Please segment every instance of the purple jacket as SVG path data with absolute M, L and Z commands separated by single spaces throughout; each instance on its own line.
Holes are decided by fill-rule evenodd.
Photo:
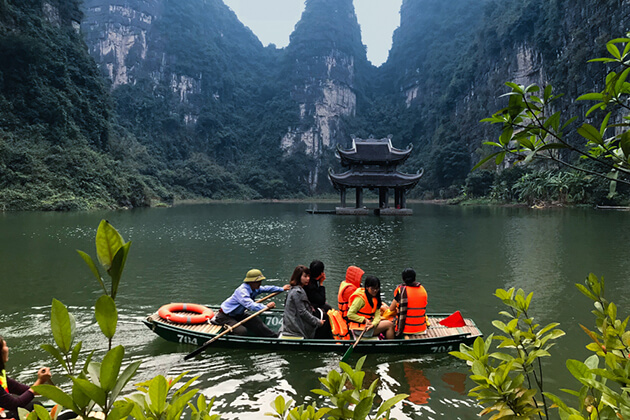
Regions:
M 8 377 L 7 378 L 7 382 L 9 391 L 8 394 L 4 388 L 0 387 L 0 407 L 17 413 L 17 409 L 20 407 L 24 407 L 33 400 L 34 394 L 29 390 L 29 386 L 20 383 Z

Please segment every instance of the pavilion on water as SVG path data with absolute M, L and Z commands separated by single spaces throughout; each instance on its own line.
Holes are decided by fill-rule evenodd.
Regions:
M 349 169 L 343 173 L 335 174 L 329 168 L 329 178 L 336 189 L 340 191 L 341 201 L 341 206 L 336 208 L 336 214 L 368 214 L 369 210 L 363 205 L 363 190 L 366 188 L 370 190 L 378 191 L 378 207 L 373 212 L 382 215 L 411 215 L 413 210 L 406 208 L 406 192 L 417 184 L 423 175 L 423 171 L 413 174 L 402 173 L 397 170 L 397 166 L 405 162 L 410 155 L 412 148 L 410 144 L 405 150 L 397 149 L 392 146 L 390 138 L 376 139 L 367 139 L 353 138 L 351 149 L 343 149 L 338 146 L 336 155 L 340 159 L 342 166 Z M 346 207 L 346 194 L 348 188 L 354 188 L 356 193 L 355 207 Z M 389 196 L 390 190 L 394 190 L 394 208 L 389 208 Z

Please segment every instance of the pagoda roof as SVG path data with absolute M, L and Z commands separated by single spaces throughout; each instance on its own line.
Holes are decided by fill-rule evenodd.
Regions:
M 337 153 L 341 160 L 341 165 L 348 166 L 358 164 L 375 164 L 379 163 L 384 164 L 392 163 L 399 164 L 403 163 L 409 156 L 412 149 L 411 144 L 404 150 L 393 147 L 390 138 L 376 139 L 371 138 L 367 139 L 353 138 L 351 149 L 342 149 L 338 144 L 337 149 Z
M 357 187 L 372 188 L 384 187 L 391 188 L 402 187 L 408 189 L 413 188 L 419 181 L 423 174 L 423 169 L 416 174 L 408 174 L 397 172 L 367 171 L 358 171 L 350 170 L 346 172 L 338 174 L 333 173 L 329 168 L 329 177 L 335 188 L 345 187 L 348 188 L 359 188 Z

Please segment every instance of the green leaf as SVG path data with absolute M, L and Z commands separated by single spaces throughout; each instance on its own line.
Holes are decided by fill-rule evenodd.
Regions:
M 62 353 L 69 353 L 74 338 L 75 324 L 74 318 L 68 311 L 65 305 L 56 299 L 53 298 L 51 312 L 51 327 L 54 339 Z
M 612 56 L 617 59 L 619 59 L 621 58 L 621 54 L 618 48 L 615 44 L 608 42 L 606 45 L 607 49 Z
M 499 143 L 504 146 L 507 146 L 512 139 L 513 134 L 513 130 L 514 131 L 512 127 L 506 127 L 502 132 L 499 138 Z
M 51 418 L 49 412 L 43 406 L 38 404 L 34 404 L 33 407 L 38 419 L 41 420 L 51 420 Z
M 108 270 L 111 266 L 113 259 L 115 255 L 123 244 L 123 240 L 122 237 L 114 227 L 106 220 L 102 220 L 99 225 L 96 237 L 96 249 L 99 262 Z
M 492 154 L 483 158 L 482 160 L 473 167 L 471 171 L 473 171 L 477 169 L 487 162 L 488 161 L 494 158 L 502 152 L 496 152 Z
M 60 365 L 65 367 L 67 370 L 67 365 L 65 360 L 62 354 L 61 354 L 57 348 L 49 344 L 41 344 L 40 347 L 41 348 L 47 352 L 57 360 Z
M 588 289 L 584 285 L 577 283 L 574 285 L 586 296 L 595 301 L 597 301 L 598 300 L 596 296 Z
M 122 361 L 124 354 L 124 347 L 121 345 L 111 348 L 105 356 L 102 362 L 100 370 L 100 380 L 102 389 L 106 392 L 108 392 L 112 390 L 116 384 Z
M 116 399 L 121 391 L 124 387 L 135 374 L 139 367 L 141 363 L 140 361 L 136 361 L 127 366 L 124 370 L 122 374 L 118 377 L 117 382 L 111 393 L 112 399 Z
M 134 404 L 130 402 L 125 402 L 121 404 L 116 404 L 112 410 L 111 410 L 107 416 L 107 420 L 120 420 L 125 418 L 130 415 L 134 408 Z
M 601 101 L 603 97 L 603 94 L 601 93 L 588 93 L 578 97 L 577 100 L 594 100 Z
M 581 382 L 585 379 L 590 377 L 590 373 L 588 367 L 583 363 L 577 360 L 570 359 L 566 361 L 566 365 L 570 373 L 577 379 Z
M 602 137 L 600 133 L 596 128 L 589 124 L 585 123 L 580 127 L 577 131 L 581 136 L 590 141 L 597 144 L 602 145 L 604 144 Z
M 621 134 L 620 139 L 620 146 L 623 152 L 627 162 L 630 157 L 630 132 L 626 131 Z
M 546 85 L 544 90 L 544 94 L 543 99 L 544 97 L 544 102 L 548 102 L 550 97 L 551 97 L 552 91 L 552 85 L 548 84 L 550 85 Z
M 575 116 L 571 118 L 566 122 L 565 122 L 561 128 L 561 130 L 564 130 L 565 128 L 576 120 L 577 120 L 577 116 Z
M 165 408 L 166 404 L 167 390 L 167 381 L 163 376 L 159 375 L 151 380 L 149 388 L 150 407 L 153 412 L 158 414 L 163 412 Z
M 74 368 L 76 365 L 82 346 L 82 342 L 78 342 L 74 347 L 72 351 L 71 360 L 72 369 L 74 370 Z
M 51 400 L 65 408 L 70 409 L 74 411 L 79 411 L 74 402 L 71 396 L 67 394 L 59 388 L 55 386 L 51 385 L 40 385 L 31 387 L 33 390 L 44 397 Z
M 108 272 L 112 279 L 112 285 L 111 296 L 115 299 L 122 274 L 125 265 L 131 242 L 127 242 L 117 251 L 115 255 L 110 268 Z
M 78 253 L 86 263 L 96 278 L 106 294 L 107 294 L 107 291 L 105 285 L 101 276 L 92 258 L 86 253 L 82 251 L 78 250 L 77 251 Z
M 589 117 L 591 113 L 597 110 L 602 110 L 606 108 L 606 104 L 598 103 L 589 108 L 589 109 L 584 116 Z
M 544 395 L 551 400 L 562 410 L 568 413 L 570 410 L 568 406 L 559 397 L 554 394 L 547 392 L 543 392 Z
M 538 148 L 536 151 L 541 151 L 555 149 L 565 149 L 569 147 L 569 146 L 566 145 L 561 143 L 549 143 Z
M 355 420 L 363 420 L 367 417 L 371 410 L 373 405 L 374 395 L 371 395 L 361 400 L 355 407 L 352 419 Z
M 410 396 L 407 394 L 399 394 L 383 402 L 379 408 L 375 418 L 380 418 L 381 415 L 392 408 L 395 405 L 399 402 L 405 399 Z
M 86 379 L 71 377 L 73 384 L 77 386 L 79 390 L 92 400 L 103 409 L 105 409 L 106 403 L 106 395 L 104 391 L 99 387 Z
M 110 340 L 115 334 L 117 325 L 118 315 L 116 305 L 113 298 L 108 295 L 102 295 L 97 301 L 95 307 L 95 316 L 99 326 L 104 335 Z
M 183 411 L 187 404 L 200 390 L 195 388 L 190 390 L 186 393 L 181 396 L 171 403 L 167 408 L 167 413 L 166 420 L 176 420 L 180 419 Z

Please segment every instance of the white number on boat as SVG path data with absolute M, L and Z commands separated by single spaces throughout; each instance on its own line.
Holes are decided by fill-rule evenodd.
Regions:
M 270 326 L 277 326 L 282 325 L 282 318 L 274 317 L 268 317 L 266 321 L 266 325 Z
M 179 343 L 191 344 L 198 345 L 197 338 L 191 337 L 186 336 L 181 334 L 177 334 L 179 341 Z
M 443 346 L 435 346 L 431 347 L 431 351 L 434 353 L 443 353 L 453 351 L 453 346 L 451 345 L 447 346 L 449 347 Z

